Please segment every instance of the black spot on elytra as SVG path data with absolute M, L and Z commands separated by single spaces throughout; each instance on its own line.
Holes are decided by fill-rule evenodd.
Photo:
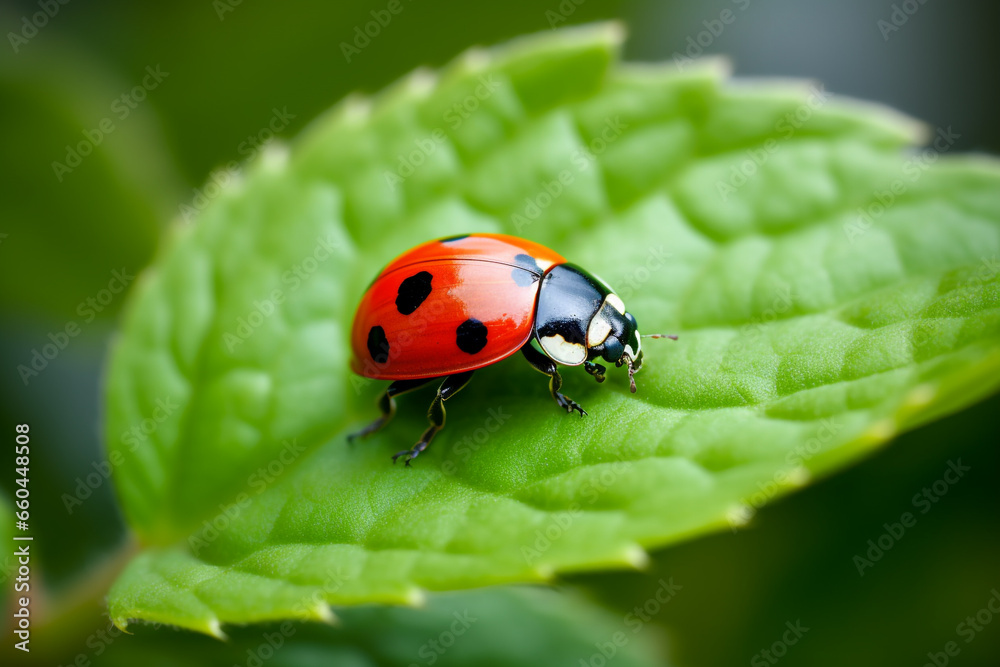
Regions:
M 468 234 L 463 235 L 458 235 L 440 239 L 440 243 L 445 244 L 453 243 L 459 241 L 463 239 L 468 238 Z
M 368 335 L 367 346 L 369 352 L 373 360 L 378 364 L 385 364 L 389 358 L 390 346 L 385 334 L 384 329 L 380 326 L 376 325 L 371 328 Z
M 535 258 L 529 255 L 521 253 L 514 256 L 514 261 L 516 265 L 528 271 L 535 273 L 540 277 L 543 273 Z
M 402 281 L 398 289 L 395 304 L 399 313 L 405 315 L 413 313 L 425 300 L 432 290 L 432 274 L 426 271 L 421 271 Z
M 521 254 L 515 255 L 514 260 L 515 264 L 519 267 L 512 270 L 512 278 L 517 285 L 523 287 L 532 285 L 540 279 L 543 273 L 536 260 L 528 254 Z
M 459 349 L 471 355 L 479 352 L 486 346 L 488 329 L 482 322 L 474 318 L 469 318 L 457 327 L 456 334 L 456 342 Z
M 539 280 L 539 276 L 533 273 L 524 270 L 520 268 L 513 268 L 511 274 L 513 281 L 520 287 L 530 286 Z

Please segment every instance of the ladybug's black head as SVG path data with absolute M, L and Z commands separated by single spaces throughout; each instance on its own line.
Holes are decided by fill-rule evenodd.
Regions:
M 601 279 L 578 266 L 568 263 L 555 266 L 545 274 L 540 289 L 535 315 L 535 335 L 544 353 L 559 364 L 574 366 L 600 358 L 618 366 L 627 365 L 629 372 L 631 390 L 635 393 L 635 384 L 632 377 L 642 366 L 642 354 L 636 320 L 625 308 L 623 301 Z
M 628 369 L 631 392 L 635 393 L 636 387 L 633 376 L 642 368 L 643 354 L 641 348 L 641 339 L 636 320 L 632 314 L 626 311 L 623 301 L 612 292 L 607 294 L 601 307 L 592 319 L 588 328 L 588 359 L 601 358 L 620 367 L 625 364 Z

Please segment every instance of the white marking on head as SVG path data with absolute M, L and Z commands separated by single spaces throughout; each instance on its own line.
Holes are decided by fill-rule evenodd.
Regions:
M 558 363 L 571 366 L 580 365 L 586 360 L 587 350 L 585 346 L 581 344 L 568 342 L 559 334 L 540 338 L 539 343 L 548 356 Z
M 634 360 L 637 355 L 637 351 L 633 351 L 630 344 L 626 344 L 624 348 L 624 355 L 625 355 Z
M 625 314 L 625 306 L 623 302 L 619 296 L 613 293 L 609 293 L 605 300 L 605 301 L 611 305 L 621 314 Z
M 588 328 L 587 337 L 587 347 L 594 347 L 604 343 L 612 329 L 612 327 L 602 308 L 592 319 Z

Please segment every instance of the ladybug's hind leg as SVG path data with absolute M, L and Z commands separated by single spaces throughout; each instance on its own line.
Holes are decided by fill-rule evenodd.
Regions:
M 576 411 L 582 416 L 588 415 L 586 411 L 577 403 L 560 392 L 562 381 L 555 362 L 534 348 L 530 341 L 521 348 L 522 354 L 535 369 L 550 377 L 549 386 L 550 392 L 557 404 L 569 413 Z M 596 364 L 595 372 L 588 371 L 597 376 L 596 369 L 604 370 Z M 603 372 L 600 377 L 603 378 Z
M 365 437 L 379 430 L 389 422 L 395 413 L 396 407 L 395 396 L 396 396 L 419 388 L 438 378 L 427 378 L 414 380 L 399 380 L 392 382 L 386 390 L 378 399 L 377 404 L 381 412 L 381 416 L 365 427 L 358 431 L 347 436 L 348 442 L 352 442 L 356 439 Z
M 407 467 L 411 466 L 410 461 L 415 458 L 428 447 L 435 434 L 444 427 L 446 416 L 444 402 L 460 391 L 470 380 L 475 371 L 469 371 L 463 373 L 447 376 L 440 386 L 437 393 L 428 410 L 428 419 L 432 425 L 423 434 L 420 439 L 412 449 L 399 452 L 392 456 L 394 464 L 398 458 L 403 457 Z

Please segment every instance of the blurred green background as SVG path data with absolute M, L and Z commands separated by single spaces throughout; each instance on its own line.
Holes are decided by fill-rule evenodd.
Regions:
M 325 3 L 303 0 L 274 3 L 205 0 L 152 4 L 104 1 L 53 3 L 59 9 L 35 32 L 24 24 L 41 10 L 37 1 L 0 4 L 5 45 L 0 46 L 0 285 L 1 410 L 8 435 L 16 423 L 31 423 L 34 575 L 43 582 L 50 611 L 67 609 L 59 595 L 74 594 L 82 578 L 96 581 L 69 618 L 51 621 L 45 665 L 72 660 L 89 634 L 103 626 L 99 570 L 124 542 L 125 529 L 110 484 L 101 484 L 84 504 L 68 512 L 62 499 L 104 460 L 101 430 L 101 372 L 124 295 L 115 291 L 151 261 L 162 229 L 193 202 L 211 170 L 251 159 L 272 133 L 291 139 L 312 119 L 352 90 L 373 92 L 420 65 L 439 66 L 466 48 L 552 27 L 616 18 L 627 24 L 626 60 L 662 61 L 682 52 L 729 55 L 737 76 L 809 77 L 837 93 L 881 102 L 961 135 L 954 150 L 1000 153 L 1000 126 L 997 122 L 1000 6 L 984 2 L 728 0 L 643 2 L 586 0 L 490 3 L 402 0 L 404 9 L 363 49 L 346 57 L 341 45 L 388 2 Z M 1000 590 L 1000 517 L 997 496 L 1000 398 L 907 435 L 861 465 L 764 510 L 750 529 L 710 537 L 659 552 L 649 572 L 574 576 L 569 580 L 620 617 L 646 600 L 664 576 L 684 586 L 650 628 L 676 664 L 773 664 L 759 652 L 780 640 L 788 621 L 811 629 L 779 659 L 784 664 L 924 664 L 950 640 L 962 647 L 954 665 L 1000 665 L 1000 616 L 966 643 L 955 627 L 984 607 L 994 589 Z M 933 483 L 958 458 L 972 469 L 877 563 L 860 577 L 851 559 L 912 506 L 911 497 Z M 198 650 L 208 664 L 233 662 L 225 649 L 208 656 L 205 639 L 160 629 L 170 637 L 170 651 Z M 139 660 L 145 643 L 159 651 L 165 641 L 145 629 L 122 656 Z M 737 11 L 735 21 L 693 47 L 726 8 Z M 94 149 L 76 165 L 66 150 L 89 136 Z M 4 548 L 0 560 L 5 597 L 10 594 L 10 558 Z M 5 497 L 13 495 L 13 472 L 0 478 Z M 326 643 L 329 634 L 311 633 L 308 642 Z

